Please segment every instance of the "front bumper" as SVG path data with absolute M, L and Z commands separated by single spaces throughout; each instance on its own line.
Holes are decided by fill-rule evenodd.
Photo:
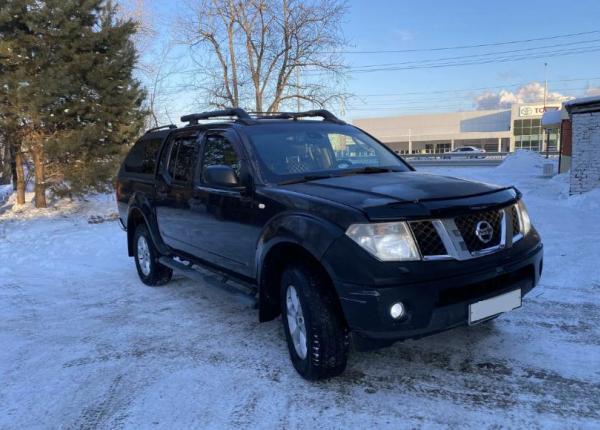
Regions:
M 423 337 L 456 327 L 468 324 L 468 308 L 470 304 L 520 288 L 523 297 L 533 289 L 538 282 L 542 271 L 543 245 L 539 241 L 531 246 L 523 247 L 519 250 L 512 250 L 507 254 L 494 255 L 470 262 L 466 270 L 457 270 L 457 266 L 449 268 L 430 262 L 420 262 L 420 269 L 414 266 L 402 275 L 396 277 L 396 282 L 390 282 L 390 278 L 374 280 L 378 285 L 348 282 L 337 280 L 335 282 L 345 317 L 357 340 L 359 349 L 368 349 L 393 343 L 398 340 Z M 392 319 L 389 312 L 392 303 L 403 302 L 408 314 L 400 320 Z

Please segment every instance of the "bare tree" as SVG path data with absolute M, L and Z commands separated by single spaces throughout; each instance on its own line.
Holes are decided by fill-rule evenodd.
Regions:
M 155 127 L 166 121 L 172 122 L 169 110 L 171 103 L 171 97 L 177 96 L 178 91 L 177 78 L 182 72 L 179 68 L 179 61 L 172 51 L 172 42 L 168 40 L 164 41 L 158 41 L 154 47 L 153 52 L 146 63 L 144 69 L 140 71 L 147 94 L 145 105 L 149 113 L 147 125 L 151 127 Z
M 155 7 L 149 0 L 119 0 L 119 15 L 125 19 L 130 19 L 136 23 L 137 31 L 133 40 L 140 57 L 136 65 L 136 76 L 142 83 L 147 92 L 147 96 L 144 102 L 144 106 L 148 113 L 146 128 L 158 126 L 166 121 L 171 122 L 169 111 L 171 104 L 171 98 L 177 94 L 177 75 L 181 73 L 180 66 L 181 62 L 174 50 L 174 43 L 172 39 L 173 34 L 165 34 L 157 29 L 161 26 L 168 27 L 167 23 L 162 21 L 155 13 Z
M 205 104 L 217 107 L 247 107 L 260 112 L 270 112 L 296 104 L 299 110 L 301 100 L 313 106 L 322 106 L 335 101 L 340 101 L 348 96 L 338 88 L 343 85 L 345 66 L 339 51 L 345 42 L 341 33 L 341 22 L 346 10 L 345 2 L 338 0 L 191 0 L 192 2 L 180 18 L 181 42 L 190 48 L 191 56 L 198 79 L 195 84 Z

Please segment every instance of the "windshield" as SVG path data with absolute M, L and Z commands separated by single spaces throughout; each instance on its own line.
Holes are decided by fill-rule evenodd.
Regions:
M 354 127 L 314 121 L 314 125 L 308 122 L 289 124 L 266 124 L 245 129 L 261 166 L 264 178 L 268 182 L 281 182 L 296 178 L 308 177 L 333 176 L 353 173 L 362 169 L 367 172 L 376 172 L 380 167 L 394 171 L 406 171 L 411 170 L 399 158 L 372 138 Z

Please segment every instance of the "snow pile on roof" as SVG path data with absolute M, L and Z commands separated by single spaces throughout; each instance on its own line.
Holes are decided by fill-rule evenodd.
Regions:
M 592 96 L 590 96 L 577 98 L 570 100 L 564 103 L 564 106 L 567 107 L 584 104 L 589 104 L 597 102 L 600 102 L 600 96 L 596 95 Z
M 542 126 L 557 126 L 561 124 L 562 118 L 562 114 L 561 110 L 550 110 L 552 111 L 548 111 L 544 112 L 541 121 Z

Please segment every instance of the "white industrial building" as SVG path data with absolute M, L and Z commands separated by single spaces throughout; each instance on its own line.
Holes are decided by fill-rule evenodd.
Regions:
M 399 154 L 442 153 L 461 146 L 473 146 L 484 149 L 489 152 L 505 152 L 523 149 L 538 151 L 557 151 L 558 131 L 552 131 L 548 139 L 540 124 L 543 111 L 561 109 L 560 103 L 549 104 L 545 106 L 540 104 L 514 104 L 510 109 L 473 111 L 433 114 L 364 118 L 354 120 L 353 124 L 369 132 Z

